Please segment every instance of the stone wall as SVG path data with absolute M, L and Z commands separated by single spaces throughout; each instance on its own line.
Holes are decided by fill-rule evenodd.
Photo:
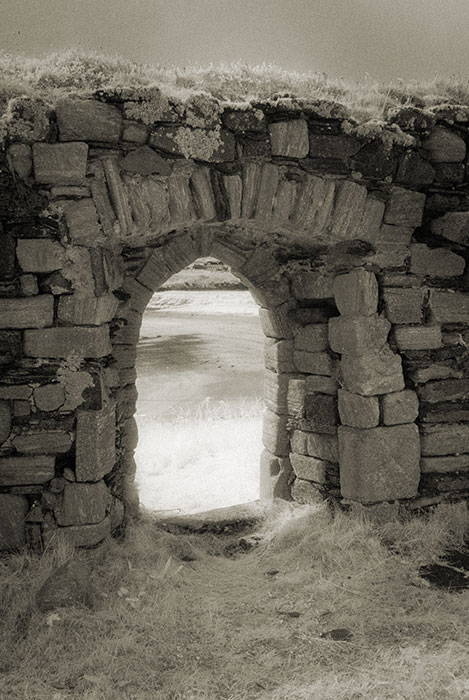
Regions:
M 122 91 L 88 98 L 66 97 L 49 109 L 38 109 L 39 118 L 10 131 L 0 163 L 0 549 L 41 548 L 62 538 L 79 546 L 93 546 L 120 529 L 137 506 L 134 486 L 136 346 L 143 312 L 154 292 L 174 273 L 200 257 L 211 254 L 231 266 L 257 299 L 265 339 L 265 405 L 261 483 L 263 498 L 282 497 L 308 503 L 324 497 L 344 503 L 358 502 L 392 515 L 449 499 L 466 499 L 469 492 L 469 280 L 466 266 L 469 241 L 469 189 L 466 148 L 469 124 L 457 110 L 436 110 L 434 115 L 404 108 L 381 133 L 367 134 L 314 105 L 294 110 L 268 103 L 237 109 L 212 102 L 183 110 L 169 102 L 157 113 L 141 98 L 124 99 Z

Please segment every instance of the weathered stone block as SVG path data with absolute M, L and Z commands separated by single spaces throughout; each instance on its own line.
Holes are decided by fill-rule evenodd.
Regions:
M 24 272 L 40 272 L 38 273 L 50 272 L 61 269 L 64 265 L 66 260 L 65 248 L 58 242 L 46 239 L 19 239 L 17 243 L 16 253 L 19 264 Z
M 0 400 L 28 400 L 31 396 L 33 392 L 32 386 L 25 385 L 21 385 L 17 384 L 19 385 L 0 386 Z
M 395 341 L 399 349 L 404 350 L 437 349 L 442 345 L 441 326 L 396 326 L 394 329 L 394 335 Z
M 319 433 L 309 433 L 301 431 L 294 431 L 292 437 L 291 446 L 294 453 L 312 456 L 328 462 L 337 463 L 339 460 L 338 443 L 338 439 L 336 435 L 332 435 Z
M 318 352 L 294 351 L 293 356 L 294 365 L 297 371 L 309 374 L 332 376 L 333 368 L 333 360 L 327 352 Z
M 309 137 L 310 145 L 310 156 L 314 158 L 338 159 L 347 160 L 352 155 L 356 154 L 361 149 L 361 144 L 356 138 L 345 135 L 335 135 L 310 133 Z
M 197 248 L 193 239 L 189 234 L 177 236 L 164 245 L 163 252 L 165 263 L 171 273 L 179 272 L 183 268 L 199 257 Z
M 430 184 L 435 180 L 435 171 L 431 164 L 421 156 L 419 152 L 411 150 L 407 150 L 400 158 L 398 170 L 396 178 L 397 182 L 412 187 L 417 187 Z
M 449 291 L 445 291 L 431 290 L 429 304 L 433 320 L 442 323 L 469 323 L 469 294 Z
M 154 293 L 154 292 L 142 284 L 132 277 L 125 277 L 122 287 L 123 291 L 130 295 L 130 299 L 126 302 L 126 306 L 142 314 Z
M 109 327 L 105 325 L 96 327 L 59 327 L 40 330 L 25 330 L 24 335 L 24 355 L 31 357 L 42 357 L 65 358 L 73 353 L 77 353 L 82 357 L 96 358 L 103 357 L 110 354 L 112 350 L 109 338 Z
M 128 142 L 143 144 L 147 141 L 149 132 L 149 128 L 144 124 L 135 121 L 129 120 L 123 120 L 123 127 L 122 140 Z
M 416 227 L 421 225 L 425 203 L 425 194 L 413 191 L 407 190 L 403 188 L 396 187 L 392 189 L 391 197 L 386 207 L 384 217 L 384 222 L 390 224 Z
M 43 328 L 52 325 L 54 312 L 54 296 L 45 294 L 33 297 L 0 299 L 0 328 Z
M 458 378 L 462 378 L 463 374 L 462 370 L 454 368 L 450 366 L 442 364 L 434 363 L 427 367 L 418 367 L 409 374 L 413 382 L 419 384 L 424 384 L 429 381 L 439 379 Z
M 439 423 L 432 425 L 426 425 L 422 427 L 421 442 L 421 448 L 422 456 L 437 456 L 467 453 L 469 448 L 469 423 L 454 424 Z
M 24 496 L 8 494 L 0 494 L 0 551 L 9 551 L 21 548 L 26 544 L 25 531 L 25 520 L 28 509 L 28 503 Z
M 309 272 L 297 272 L 292 279 L 292 287 L 294 296 L 299 300 L 326 299 L 331 299 L 334 297 L 333 286 L 334 277 L 329 273 L 318 271 L 313 271 Z
M 352 393 L 343 389 L 339 389 L 338 394 L 338 407 L 341 424 L 349 426 L 364 429 L 378 426 L 380 418 L 379 401 L 376 396 L 365 397 L 358 394 Z
M 36 275 L 30 274 L 25 274 L 20 276 L 19 280 L 21 293 L 24 296 L 33 296 L 38 295 L 39 291 L 37 279 Z
M 64 453 L 68 452 L 72 444 L 72 436 L 67 432 L 56 430 L 45 430 L 41 432 L 23 434 L 15 436 L 12 442 L 15 449 L 21 454 L 42 455 Z
M 106 516 L 100 523 L 85 525 L 81 525 L 62 527 L 48 531 L 43 534 L 44 547 L 52 547 L 58 545 L 62 542 L 74 547 L 92 547 L 98 544 L 110 536 L 110 517 Z
M 406 267 L 410 254 L 409 246 L 396 243 L 390 243 L 379 239 L 375 246 L 376 253 L 374 255 L 367 257 L 367 262 L 384 270 L 389 269 Z
M 366 188 L 352 181 L 343 180 L 339 185 L 337 189 L 331 221 L 328 227 L 331 235 L 334 239 L 339 241 L 348 240 L 359 238 L 360 234 L 360 225 L 363 218 L 365 205 L 367 197 L 367 192 Z
M 287 411 L 291 416 L 300 417 L 304 416 L 305 406 L 305 396 L 306 394 L 305 379 L 292 378 L 294 379 L 289 379 L 287 387 Z
M 119 303 L 117 297 L 110 293 L 97 297 L 91 294 L 76 293 L 72 295 L 61 295 L 58 308 L 58 319 L 76 325 L 87 325 L 98 326 L 104 323 L 110 322 L 115 316 Z
M 109 505 L 109 492 L 103 480 L 93 483 L 67 483 L 64 489 L 61 504 L 55 511 L 57 523 L 62 526 L 95 524 L 101 522 L 105 518 L 108 505 Z
M 326 428 L 338 425 L 337 397 L 333 395 L 317 393 L 306 395 L 305 400 L 305 417 L 308 421 L 311 427 L 319 432 L 331 432 Z
M 335 276 L 333 283 L 333 292 L 336 304 L 340 312 L 344 316 L 371 316 L 376 313 L 378 302 L 378 285 L 375 274 L 360 268 L 358 268 L 346 274 Z
M 280 180 L 275 199 L 273 209 L 273 218 L 278 222 L 288 222 L 295 209 L 295 204 L 297 197 L 297 184 L 295 181 L 287 180 Z
M 404 382 L 401 358 L 386 347 L 378 351 L 372 352 L 366 352 L 360 355 L 343 354 L 340 369 L 344 388 L 353 393 L 369 396 L 398 391 L 404 388 Z
M 422 319 L 422 309 L 425 290 L 416 288 L 403 289 L 397 288 L 385 288 L 383 292 L 383 296 L 386 312 L 386 316 L 391 323 L 398 324 L 404 324 L 421 323 Z
M 435 179 L 438 184 L 449 185 L 456 185 L 460 184 L 464 181 L 465 171 L 465 167 L 463 163 L 440 163 L 435 165 Z
M 65 400 L 65 394 L 64 385 L 57 383 L 56 383 L 39 386 L 34 389 L 34 401 L 37 407 L 41 411 L 54 411 L 64 404 Z
M 262 168 L 260 177 L 259 188 L 255 212 L 255 218 L 263 220 L 270 220 L 272 216 L 274 201 L 278 186 L 280 175 L 278 167 L 271 163 L 265 163 Z
M 154 174 L 165 176 L 169 175 L 171 171 L 171 167 L 170 163 L 148 146 L 142 146 L 142 147 L 130 152 L 119 161 L 120 169 L 131 174 L 138 174 L 144 176 L 148 176 Z
M 411 273 L 433 277 L 453 277 L 462 275 L 465 269 L 465 259 L 449 250 L 444 248 L 440 248 L 432 249 L 424 244 L 416 244 L 411 246 Z
M 399 246 L 407 246 L 411 241 L 414 230 L 414 228 L 409 226 L 398 226 L 390 224 L 383 224 L 380 229 L 377 239 L 377 249 L 379 249 L 381 245 L 385 244 Z
M 114 106 L 95 100 L 67 98 L 57 100 L 56 110 L 60 141 L 89 141 L 114 142 L 119 141 L 122 121 L 121 111 Z
M 380 350 L 386 343 L 387 338 L 391 325 L 383 316 L 374 315 L 355 318 L 343 316 L 331 318 L 329 321 L 329 342 L 333 351 L 339 353 L 358 354 L 375 350 Z
M 303 158 L 307 156 L 309 152 L 309 142 L 308 129 L 306 121 L 302 119 L 294 119 L 296 120 L 283 121 L 277 122 L 269 125 L 269 129 L 272 151 L 272 156 L 278 156 L 294 158 Z
M 414 391 L 406 389 L 402 391 L 387 394 L 382 397 L 382 409 L 383 423 L 386 425 L 392 425 L 408 423 L 413 423 L 418 416 L 419 408 L 419 403 L 417 395 Z
M 296 478 L 292 486 L 291 491 L 292 498 L 297 502 L 304 505 L 309 504 L 321 504 L 324 500 L 319 490 L 311 482 Z
M 41 484 L 49 481 L 54 477 L 55 469 L 55 457 L 44 455 L 34 455 L 29 456 L 13 456 L 0 458 L 0 486 L 8 486 L 28 484 Z
M 464 160 L 466 153 L 466 145 L 463 139 L 456 133 L 442 126 L 435 126 L 430 135 L 423 143 L 423 147 L 429 155 L 431 162 L 436 163 L 459 163 Z
M 279 340 L 267 338 L 264 345 L 264 362 L 266 368 L 278 372 L 294 372 L 295 368 L 293 360 L 293 345 L 292 341 L 286 340 Z
M 17 417 L 23 416 L 22 417 L 30 415 L 31 411 L 31 406 L 29 401 L 25 401 L 17 400 L 19 401 L 14 401 L 13 406 L 13 415 Z
M 334 208 L 336 188 L 335 181 L 331 179 L 327 179 L 308 175 L 302 183 L 298 183 L 298 195 L 294 205 L 290 220 L 292 225 L 297 229 L 306 229 L 311 237 L 329 236 L 328 230 L 331 224 L 331 218 Z M 338 219 L 339 223 L 341 221 L 339 209 Z M 341 206 L 344 202 L 342 197 Z
M 0 399 L 0 444 L 2 444 L 9 436 L 11 428 L 11 414 L 10 407 L 8 402 Z
M 469 245 L 469 211 L 460 212 L 456 211 L 451 211 L 435 219 L 431 223 L 431 230 L 434 234 L 463 245 Z
M 377 241 L 379 237 L 382 222 L 384 214 L 385 206 L 384 202 L 370 195 L 368 195 L 364 206 L 363 213 L 357 232 L 357 237 L 359 240 L 366 241 L 373 243 Z
M 9 165 L 20 178 L 25 179 L 32 173 L 32 153 L 30 145 L 23 143 L 13 143 L 7 149 Z
M 117 159 L 113 158 L 104 158 L 102 163 L 112 205 L 119 224 L 119 232 L 122 237 L 132 232 L 133 226 L 132 210 L 129 201 L 129 195 L 120 176 L 120 172 Z
M 114 466 L 115 460 L 115 408 L 114 404 L 108 404 L 100 411 L 79 411 L 77 415 L 76 454 L 76 481 L 97 481 L 110 472 Z
M 241 218 L 242 186 L 242 178 L 238 175 L 227 175 L 223 177 L 223 182 L 228 200 L 230 211 L 230 218 Z
M 288 435 L 286 428 L 286 416 L 280 416 L 268 410 L 264 412 L 263 425 L 263 431 L 262 438 L 264 446 L 273 454 L 283 457 L 288 456 L 290 449 L 290 445 Z
M 88 147 L 86 143 L 58 143 L 54 144 L 42 143 L 37 142 L 33 144 L 34 175 L 37 182 L 45 184 L 78 185 L 83 184 L 86 173 L 86 168 L 88 152 Z
M 72 201 L 65 205 L 64 208 L 66 221 L 72 243 L 76 245 L 97 245 L 101 242 L 102 238 L 101 230 L 95 205 L 91 198 L 85 198 L 76 201 Z
M 420 454 L 419 431 L 415 424 L 407 424 L 390 427 L 379 427 L 362 430 L 343 426 L 339 427 L 339 442 L 341 489 L 342 496 L 365 503 L 415 497 L 417 493 L 420 474 L 419 464 Z
M 263 133 L 266 129 L 266 120 L 262 111 L 258 110 L 252 111 L 236 110 L 223 113 L 223 122 L 225 126 L 236 133 L 243 134 L 254 132 Z
M 279 307 L 274 309 L 259 308 L 259 318 L 264 335 L 271 338 L 290 338 L 293 332 L 292 327 L 293 325 L 289 317 L 290 305 L 286 305 L 286 308 Z
M 463 454 L 459 455 L 455 455 L 439 457 L 421 457 L 420 466 L 422 473 L 449 473 L 469 470 L 469 454 Z
M 325 483 L 326 479 L 326 470 L 328 463 L 320 459 L 299 454 L 292 453 L 290 456 L 290 460 L 296 477 L 321 484 Z
M 216 218 L 216 212 L 214 194 L 212 188 L 209 168 L 201 167 L 195 170 L 191 176 L 191 182 L 193 189 L 197 216 L 205 221 L 209 221 Z
M 435 403 L 453 401 L 464 401 L 469 400 L 469 379 L 456 378 L 437 381 L 431 381 L 419 388 L 418 393 L 421 400 L 430 403 Z M 469 444 L 468 449 L 469 452 Z
M 329 345 L 328 338 L 328 328 L 327 324 L 308 324 L 298 329 L 294 335 L 294 349 L 299 351 L 304 350 L 311 352 L 321 352 L 328 349 Z
M 332 377 L 317 375 L 310 375 L 305 378 L 306 393 L 320 393 L 333 395 L 337 393 L 338 387 L 337 381 Z

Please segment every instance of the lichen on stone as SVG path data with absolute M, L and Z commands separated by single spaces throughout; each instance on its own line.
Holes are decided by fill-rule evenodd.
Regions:
M 8 138 L 18 141 L 31 142 L 44 140 L 47 136 L 50 126 L 50 121 L 51 107 L 40 99 L 27 96 L 20 96 L 9 100 L 6 112 L 0 119 L 0 142 Z
M 221 137 L 220 127 L 209 130 L 199 128 L 181 127 L 176 133 L 174 139 L 181 153 L 187 158 L 191 158 L 204 161 L 208 161 L 213 155 L 223 144 Z
M 211 96 L 205 93 L 198 93 L 191 97 L 186 104 L 185 121 L 188 126 L 203 128 L 213 128 L 219 123 L 222 107 L 218 101 Z
M 126 118 L 143 122 L 144 124 L 151 125 L 158 121 L 171 120 L 177 114 L 173 112 L 173 106 L 165 95 L 156 86 L 144 89 L 122 88 L 117 93 L 126 100 L 124 103 L 124 110 Z
M 362 139 L 369 140 L 378 139 L 382 142 L 390 149 L 395 145 L 408 147 L 417 145 L 416 139 L 411 134 L 405 133 L 397 124 L 389 124 L 383 120 L 377 119 L 373 119 L 359 124 L 350 120 L 344 120 L 341 125 L 342 130 L 345 134 L 355 136 Z
M 68 357 L 63 360 L 57 371 L 56 376 L 59 382 L 64 387 L 65 401 L 61 408 L 62 411 L 73 411 L 84 402 L 83 393 L 86 389 L 94 386 L 93 376 L 88 372 L 81 370 L 83 359 L 76 353 L 71 353 Z

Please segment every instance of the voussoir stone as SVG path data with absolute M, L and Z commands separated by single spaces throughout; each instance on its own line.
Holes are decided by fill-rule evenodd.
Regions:
M 464 258 L 445 248 L 430 249 L 426 244 L 416 244 L 411 246 L 411 273 L 421 275 L 436 277 L 453 277 L 462 275 L 465 269 L 465 260 Z
M 335 276 L 333 283 L 333 291 L 336 304 L 341 314 L 345 316 L 371 316 L 376 313 L 378 302 L 378 284 L 374 273 L 358 268 L 346 274 Z
M 109 337 L 109 329 L 107 325 L 93 327 L 59 327 L 40 330 L 24 330 L 24 355 L 31 357 L 41 357 L 64 358 L 77 353 L 82 357 L 97 358 L 111 354 L 112 349 Z
M 16 252 L 18 263 L 24 272 L 46 273 L 61 269 L 64 265 L 66 260 L 66 253 L 65 249 L 59 242 L 45 239 L 19 239 L 17 243 Z
M 358 394 L 352 393 L 344 389 L 339 389 L 338 394 L 338 407 L 341 423 L 348 426 L 365 429 L 378 426 L 380 418 L 379 401 L 376 396 L 371 396 L 365 397 Z
M 277 156 L 297 158 L 303 158 L 307 156 L 309 152 L 309 142 L 308 129 L 306 121 L 302 119 L 276 122 L 269 125 L 269 129 L 272 149 L 272 155 Z
M 54 312 L 54 299 L 53 295 L 44 294 L 32 297 L 0 299 L 0 328 L 9 328 L 13 329 L 28 328 L 44 328 L 52 325 Z
M 402 390 L 404 386 L 404 379 L 402 371 L 402 361 L 400 356 L 393 353 L 389 348 L 385 347 L 380 350 L 364 352 L 360 355 L 344 354 L 340 364 L 340 370 L 343 387 L 351 392 L 366 396 L 372 396 Z
M 24 496 L 11 494 L 0 494 L 0 551 L 8 551 L 18 549 L 24 546 L 26 542 L 25 533 L 25 520 L 28 509 L 27 499 Z
M 338 433 L 340 459 L 341 489 L 342 497 L 366 503 L 416 497 L 420 475 L 419 463 L 420 457 L 419 429 L 414 423 L 396 426 L 372 428 L 365 430 L 341 426 Z
M 94 100 L 66 98 L 57 100 L 56 109 L 57 118 L 60 141 L 91 141 L 114 142 L 119 140 L 122 121 L 121 112 L 114 106 Z
M 58 525 L 65 526 L 82 525 L 93 524 L 101 522 L 105 517 L 109 502 L 109 492 L 103 480 L 93 483 L 72 483 L 68 482 L 65 486 L 60 506 L 55 509 L 55 514 Z
M 464 160 L 466 153 L 466 145 L 463 139 L 456 133 L 444 127 L 436 126 L 432 131 L 430 135 L 423 143 L 423 148 L 428 152 L 430 160 L 434 163 L 459 163 Z
M 86 174 L 88 147 L 87 143 L 57 143 L 53 144 L 41 143 L 33 143 L 34 176 L 37 182 L 44 184 L 61 185 L 82 185 Z
M 341 316 L 329 319 L 329 342 L 333 351 L 342 354 L 346 353 L 357 354 L 374 350 L 380 350 L 385 345 L 391 325 L 387 319 L 377 314 L 372 316 L 356 317 L 358 318 Z

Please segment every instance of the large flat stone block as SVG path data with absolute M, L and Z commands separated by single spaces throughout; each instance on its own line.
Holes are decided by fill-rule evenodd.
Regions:
M 431 222 L 431 229 L 434 234 L 441 236 L 451 241 L 465 245 L 469 245 L 469 211 L 465 211 L 461 212 L 457 211 L 448 212 L 442 216 L 435 219 Z
M 86 143 L 58 143 L 54 144 L 40 143 L 33 143 L 34 174 L 36 181 L 43 184 L 79 185 L 83 184 L 85 178 L 88 152 L 88 147 Z
M 384 215 L 384 222 L 390 224 L 401 226 L 409 226 L 416 227 L 421 225 L 425 203 L 425 194 L 409 190 L 403 188 L 395 187 L 392 191 L 390 200 L 387 204 Z
M 292 453 L 290 457 L 291 464 L 296 477 L 321 484 L 325 483 L 326 479 L 326 469 L 329 463 L 313 457 Z
M 328 227 L 331 235 L 335 241 L 351 240 L 360 237 L 360 225 L 363 217 L 367 194 L 366 188 L 352 181 L 345 180 L 340 183 L 337 189 L 331 221 Z
M 294 367 L 297 371 L 317 375 L 332 376 L 334 363 L 330 355 L 326 352 L 293 351 Z
M 98 245 L 102 240 L 101 228 L 99 224 L 97 211 L 93 199 L 89 198 L 85 198 L 67 203 L 64 207 L 66 221 L 69 232 L 70 238 L 73 244 L 89 246 Z
M 406 289 L 396 288 L 385 288 L 383 292 L 383 298 L 385 304 L 386 316 L 390 322 L 397 324 L 414 324 L 421 323 L 423 311 L 422 309 L 425 290 L 417 288 L 410 288 Z
M 352 427 L 361 428 L 361 429 L 375 427 L 379 425 L 380 416 L 379 399 L 375 396 L 364 397 L 358 394 L 352 393 L 343 389 L 339 389 L 338 394 L 338 407 L 340 419 L 342 424 Z
M 66 250 L 59 242 L 46 239 L 19 239 L 17 243 L 16 250 L 17 259 L 20 266 L 24 272 L 35 272 L 40 273 L 51 272 L 62 269 L 66 261 Z
M 338 444 L 338 439 L 336 435 L 331 435 L 320 433 L 310 433 L 302 431 L 294 431 L 292 435 L 291 448 L 294 453 L 311 456 L 328 462 L 337 463 L 339 459 Z
M 406 350 L 437 349 L 442 345 L 441 326 L 398 326 L 394 328 L 394 338 L 399 349 Z
M 93 483 L 67 483 L 64 489 L 61 503 L 55 510 L 56 519 L 59 525 L 64 526 L 82 525 L 93 524 L 101 522 L 105 517 L 109 502 L 109 492 L 103 480 Z
M 342 354 L 346 353 L 353 354 L 358 354 L 375 350 L 380 350 L 385 345 L 391 325 L 387 319 L 381 316 L 375 315 L 355 318 L 351 317 L 334 317 L 329 320 L 329 339 L 330 345 L 333 351 Z
M 303 158 L 307 156 L 309 152 L 309 144 L 308 129 L 306 121 L 302 119 L 294 119 L 296 120 L 283 121 L 277 122 L 269 125 L 269 129 L 272 149 L 272 155 L 279 156 L 297 158 Z
M 298 329 L 294 335 L 294 346 L 295 350 L 305 350 L 311 352 L 321 352 L 327 350 L 329 346 L 328 335 L 328 328 L 327 324 L 309 324 Z
M 334 297 L 333 284 L 334 277 L 330 274 L 322 271 L 307 271 L 296 273 L 292 279 L 292 288 L 294 296 L 300 300 L 314 300 L 331 299 Z
M 366 352 L 360 355 L 343 354 L 340 365 L 343 387 L 351 392 L 365 396 L 377 395 L 402 390 L 404 386 L 401 357 L 393 353 L 389 348 L 385 347 L 381 350 L 373 352 Z
M 28 509 L 27 499 L 22 496 L 9 494 L 0 494 L 0 551 L 8 551 L 20 548 L 24 546 L 26 542 L 25 535 L 25 519 Z
M 54 312 L 54 296 L 45 294 L 33 297 L 0 299 L 0 328 L 20 329 L 21 328 L 34 328 L 32 329 L 44 328 L 52 325 Z
M 60 141 L 91 141 L 114 142 L 119 140 L 122 120 L 121 112 L 114 106 L 95 100 L 66 98 L 58 100 L 56 107 L 57 120 L 59 128 Z
M 411 246 L 411 273 L 432 277 L 453 277 L 462 275 L 465 269 L 465 260 L 464 258 L 445 248 L 430 248 L 424 244 L 415 244 Z
M 469 294 L 458 292 L 431 290 L 429 304 L 433 320 L 442 323 L 469 323 Z
M 64 453 L 68 452 L 72 444 L 72 439 L 70 434 L 64 431 L 51 431 L 45 430 L 41 432 L 21 434 L 16 436 L 12 441 L 13 445 L 18 452 L 24 454 L 34 454 L 39 455 Z
M 419 411 L 419 401 L 416 393 L 408 388 L 402 391 L 386 394 L 382 399 L 382 411 L 383 423 L 386 425 L 394 425 L 408 423 L 413 423 L 417 418 Z
M 464 160 L 466 153 L 466 145 L 464 140 L 456 133 L 442 126 L 435 126 L 430 135 L 423 143 L 423 148 L 428 152 L 430 161 L 434 163 L 459 163 Z
M 76 479 L 80 482 L 88 481 L 93 482 L 98 481 L 113 469 L 115 462 L 115 404 L 109 404 L 100 411 L 78 411 L 77 416 L 76 447 Z
M 110 322 L 115 316 L 119 303 L 118 299 L 111 293 L 98 297 L 91 294 L 78 293 L 71 295 L 61 295 L 58 308 L 58 318 L 63 321 L 76 325 L 88 325 L 99 326 L 104 323 Z
M 74 547 L 92 547 L 103 541 L 110 535 L 111 521 L 108 515 L 100 522 L 95 524 L 61 527 L 49 530 L 43 534 L 44 546 L 46 547 L 59 545 L 62 542 Z
M 418 427 L 413 424 L 388 427 L 379 427 L 363 430 L 343 426 L 339 427 L 340 478 L 342 496 L 365 503 L 415 497 L 417 493 L 420 475 L 419 463 L 420 457 L 420 445 Z
M 421 450 L 423 456 L 437 456 L 461 454 L 469 452 L 469 424 L 465 423 L 455 424 L 439 423 L 430 426 L 426 425 L 422 427 L 421 442 Z
M 359 268 L 346 274 L 335 276 L 333 283 L 333 291 L 336 304 L 342 316 L 371 316 L 377 312 L 378 300 L 378 284 L 374 273 Z
M 31 357 L 67 358 L 71 353 L 76 353 L 82 357 L 97 358 L 111 354 L 112 349 L 109 337 L 109 327 L 105 325 L 96 327 L 59 327 L 40 330 L 25 330 L 24 335 L 24 355 Z
M 54 477 L 55 469 L 55 457 L 43 455 L 29 456 L 15 456 L 0 458 L 0 486 L 8 486 L 32 484 L 41 484 L 47 482 Z
M 419 388 L 418 393 L 422 401 L 430 403 L 436 403 L 452 401 L 465 401 L 469 400 L 469 379 L 465 378 L 451 378 L 445 380 L 435 381 L 431 381 Z M 469 452 L 469 444 L 468 449 Z

